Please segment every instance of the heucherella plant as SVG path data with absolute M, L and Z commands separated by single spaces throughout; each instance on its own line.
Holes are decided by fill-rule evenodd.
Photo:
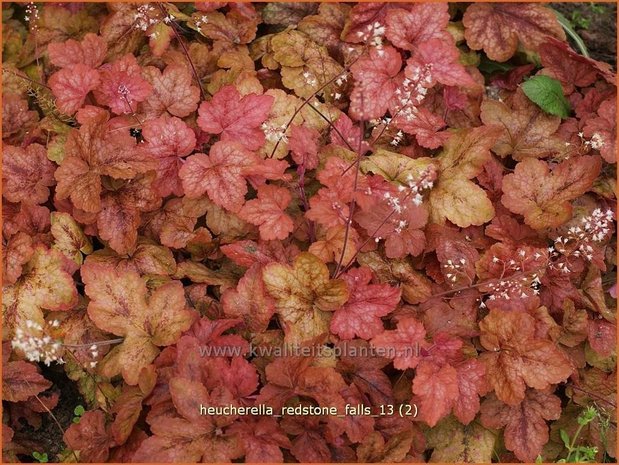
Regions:
M 49 3 L 3 3 L 3 460 L 51 462 L 460 462 L 607 461 L 615 460 L 616 402 L 616 79 L 611 63 L 604 63 L 550 6 L 538 3 L 229 3 L 225 2 Z

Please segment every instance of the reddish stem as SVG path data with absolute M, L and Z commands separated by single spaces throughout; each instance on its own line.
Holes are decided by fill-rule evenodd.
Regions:
M 185 56 L 192 70 L 195 79 L 199 87 L 202 100 L 206 100 L 206 95 L 201 83 L 198 73 L 185 45 L 181 38 L 176 29 L 176 23 L 173 19 L 171 22 L 171 28 L 174 33 L 175 37 L 183 50 Z M 168 13 L 161 3 L 158 3 L 158 5 L 165 17 L 169 14 Z

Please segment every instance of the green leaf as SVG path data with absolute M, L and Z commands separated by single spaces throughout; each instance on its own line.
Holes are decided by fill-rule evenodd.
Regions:
M 543 75 L 539 75 L 531 78 L 522 84 L 522 88 L 527 97 L 547 113 L 563 118 L 567 118 L 571 110 L 569 103 L 564 96 L 560 82 L 557 80 Z
M 486 75 L 490 75 L 496 73 L 505 73 L 509 71 L 515 67 L 507 63 L 501 63 L 491 60 L 484 54 L 482 54 L 478 68 L 482 73 Z
M 553 10 L 557 17 L 558 21 L 561 25 L 567 34 L 573 39 L 577 46 L 583 56 L 588 57 L 590 56 L 584 42 L 571 25 L 569 20 L 563 16 L 559 11 Z
M 82 416 L 85 412 L 85 408 L 81 405 L 77 405 L 74 409 L 74 415 L 78 416 Z
M 35 451 L 35 452 L 32 453 L 32 457 L 40 463 L 47 463 L 49 459 L 47 453 L 42 453 L 42 454 Z
M 570 441 L 568 433 L 565 430 L 561 429 L 560 432 L 560 436 L 566 448 L 570 449 Z

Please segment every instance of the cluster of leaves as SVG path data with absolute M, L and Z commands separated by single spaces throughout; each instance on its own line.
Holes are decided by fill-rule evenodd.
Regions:
M 541 4 L 240 3 L 211 2 L 191 4 L 3 4 L 3 402 L 3 457 L 12 462 L 32 453 L 24 442 L 24 424 L 37 429 L 62 397 L 35 362 L 61 363 L 85 401 L 64 433 L 65 449 L 56 459 L 87 462 L 124 461 L 476 462 L 572 459 L 583 443 L 599 462 L 616 456 L 616 246 L 615 239 L 616 87 L 612 68 L 572 51 L 553 10 Z M 310 405 L 343 409 L 346 404 L 380 407 L 415 403 L 419 416 L 204 416 L 199 406 Z M 308 355 L 273 356 L 283 345 L 311 349 Z M 593 406 L 600 414 L 579 425 L 581 410 Z

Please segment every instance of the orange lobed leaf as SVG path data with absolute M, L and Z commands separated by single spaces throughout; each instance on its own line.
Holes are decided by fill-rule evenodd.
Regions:
M 349 289 L 350 297 L 344 305 L 335 311 L 330 324 L 330 329 L 342 339 L 352 339 L 356 336 L 368 340 L 382 332 L 383 328 L 381 318 L 392 312 L 400 301 L 401 291 L 397 288 L 384 284 L 370 284 L 373 274 L 367 266 L 351 270 L 342 276 Z
M 603 101 L 597 110 L 597 117 L 588 120 L 583 130 L 585 137 L 591 138 L 592 144 L 594 141 L 600 153 L 605 161 L 609 163 L 616 163 L 616 140 L 617 136 L 616 121 L 617 108 L 615 98 Z
M 80 418 L 79 423 L 72 423 L 63 435 L 63 440 L 71 449 L 80 451 L 79 459 L 88 462 L 105 462 L 109 456 L 109 449 L 113 444 L 106 428 L 105 415 L 102 410 L 93 410 L 84 413 Z
M 267 294 L 262 277 L 262 267 L 257 262 L 248 269 L 238 283 L 236 289 L 227 289 L 222 296 L 221 301 L 224 312 L 227 316 L 235 318 L 243 318 L 247 327 L 253 332 L 258 333 L 267 329 L 269 322 L 275 311 L 275 301 Z
M 258 160 L 256 155 L 248 150 L 241 143 L 229 141 L 221 141 L 214 144 L 211 148 L 209 155 L 198 153 L 188 157 L 186 162 L 178 172 L 187 197 L 196 199 L 206 193 L 215 204 L 233 212 L 238 212 L 244 204 L 244 198 L 247 191 L 247 186 L 245 178 L 247 172 Z
M 24 265 L 29 262 L 34 252 L 32 238 L 27 234 L 20 231 L 9 239 L 3 248 L 3 285 L 7 285 L 14 284 L 21 275 Z
M 161 117 L 147 121 L 143 124 L 142 132 L 145 142 L 143 150 L 158 161 L 157 172 L 157 179 L 152 183 L 159 196 L 166 197 L 171 194 L 182 196 L 183 192 L 182 184 L 178 173 L 182 165 L 182 159 L 192 153 L 196 145 L 196 136 L 193 130 L 189 127 L 179 118 L 162 115 Z
M 70 39 L 64 42 L 53 42 L 47 45 L 47 50 L 50 61 L 53 65 L 63 68 L 67 68 L 79 64 L 83 64 L 90 68 L 96 68 L 103 63 L 107 52 L 107 44 L 102 37 L 92 33 L 87 33 L 80 42 Z
M 137 273 L 129 271 L 120 272 L 108 265 L 89 263 L 82 267 L 81 272 L 86 294 L 91 298 L 88 308 L 88 315 L 98 327 L 113 334 L 124 337 L 124 341 L 110 352 L 98 368 L 102 374 L 109 377 L 120 374 L 130 386 L 138 383 L 140 370 L 152 362 L 159 352 L 159 347 L 171 345 L 177 341 L 183 331 L 189 329 L 197 314 L 187 309 L 182 284 L 178 281 L 171 281 L 159 286 L 147 299 L 147 290 L 145 282 Z
M 537 230 L 557 227 L 571 219 L 572 209 L 570 201 L 582 195 L 590 188 L 600 172 L 602 163 L 601 159 L 597 156 L 580 156 L 563 161 L 551 170 L 549 164 L 543 161 L 532 159 L 526 159 L 518 164 L 513 173 L 503 177 L 503 194 L 501 201 L 510 211 L 523 215 L 526 224 Z
M 55 103 L 61 112 L 68 115 L 72 115 L 82 107 L 89 92 L 93 91 L 99 87 L 101 83 L 100 73 L 86 65 L 78 63 L 58 71 L 51 76 L 49 80 L 49 85 L 56 99 Z
M 484 401 L 481 408 L 481 421 L 484 426 L 491 428 L 500 428 L 505 426 L 504 435 L 506 448 L 514 452 L 517 458 L 525 462 L 534 462 L 549 438 L 548 429 L 545 420 L 555 420 L 559 418 L 561 413 L 561 402 L 558 397 L 548 392 L 533 389 L 529 389 L 521 403 L 514 405 L 506 405 L 492 395 Z
M 152 86 L 152 92 L 142 104 L 144 110 L 148 115 L 159 116 L 167 112 L 174 116 L 182 118 L 188 116 L 196 110 L 200 99 L 200 92 L 199 87 L 193 84 L 193 77 L 190 71 L 186 67 L 176 64 L 170 64 L 162 72 L 158 68 L 150 66 L 143 69 L 144 77 Z
M 108 176 L 118 179 L 132 179 L 138 174 L 153 168 L 153 161 L 142 152 L 136 149 L 136 140 L 126 131 L 114 130 L 108 120 L 104 111 L 92 119 L 82 124 L 79 130 L 75 129 L 69 133 L 65 147 L 66 155 L 60 166 L 55 173 L 55 177 L 58 183 L 56 190 L 56 195 L 59 200 L 70 198 L 74 206 L 87 212 L 95 213 L 101 210 L 102 205 L 101 198 L 103 187 L 101 183 L 102 176 Z
M 273 96 L 252 94 L 242 96 L 235 86 L 229 85 L 221 88 L 210 101 L 204 102 L 200 105 L 197 123 L 203 131 L 212 134 L 219 134 L 222 141 L 234 141 L 241 144 L 249 150 L 257 150 L 264 144 L 264 133 L 260 128 L 261 124 L 266 120 L 274 100 Z
M 393 359 L 393 364 L 396 369 L 404 370 L 408 368 L 415 368 L 419 362 L 420 358 L 420 349 L 428 346 L 425 340 L 426 332 L 422 323 L 410 317 L 401 319 L 398 323 L 396 330 L 387 330 L 372 339 L 371 342 L 372 347 L 382 350 L 386 357 Z
M 520 98 L 514 98 L 511 109 L 505 103 L 494 100 L 485 100 L 481 106 L 481 118 L 484 124 L 501 126 L 503 130 L 492 149 L 494 153 L 503 158 L 509 155 L 515 160 L 520 161 L 526 158 L 557 158 L 566 151 L 566 142 L 555 134 L 561 122 L 560 118 L 546 114 L 538 107 L 520 95 Z
M 46 148 L 36 142 L 24 148 L 7 145 L 3 146 L 3 168 L 2 172 L 3 188 L 3 196 L 8 200 L 15 203 L 24 201 L 37 204 L 45 203 L 49 196 L 49 187 L 55 184 L 54 177 L 55 165 L 48 160 Z
M 386 29 L 385 34 L 392 44 L 402 49 L 414 52 L 418 46 L 432 39 L 438 39 L 442 41 L 449 42 L 453 40 L 447 29 L 448 24 L 450 17 L 447 3 L 420 3 L 416 4 L 411 4 L 408 9 L 402 8 L 396 8 L 388 10 L 386 14 Z
M 108 106 L 114 114 L 119 114 L 134 113 L 137 109 L 137 104 L 145 100 L 151 93 L 153 89 L 149 82 L 145 80 L 142 74 L 142 70 L 133 54 L 127 54 L 111 63 L 107 63 L 99 68 L 100 72 L 101 84 L 94 92 L 96 100 L 102 105 Z
M 44 326 L 43 309 L 58 311 L 71 309 L 77 302 L 77 291 L 72 277 L 67 271 L 67 259 L 57 250 L 49 249 L 40 244 L 34 247 L 34 251 L 30 260 L 23 268 L 22 276 L 11 286 L 4 289 L 3 297 L 4 321 L 4 334 L 12 336 L 16 328 L 26 328 L 27 321 Z
M 366 120 L 382 117 L 387 110 L 390 101 L 398 85 L 396 78 L 399 74 L 402 66 L 402 60 L 398 51 L 390 45 L 380 49 L 370 47 L 368 53 L 357 60 L 351 67 L 351 71 L 355 80 L 355 85 L 350 97 L 351 103 L 349 113 L 352 118 L 358 120 Z
M 482 352 L 480 359 L 486 366 L 487 378 L 499 399 L 507 404 L 514 406 L 520 403 L 525 397 L 526 385 L 535 389 L 545 389 L 568 378 L 573 370 L 568 358 L 553 342 L 546 338 L 537 337 L 535 333 L 535 319 L 525 312 L 492 310 L 479 324 L 481 332 L 480 341 L 487 352 Z
M 266 288 L 270 295 L 274 297 L 276 302 L 276 310 L 285 332 L 287 342 L 296 343 L 309 340 L 328 332 L 331 316 L 329 312 L 336 309 L 346 302 L 349 297 L 349 292 L 346 282 L 340 279 L 330 279 L 328 267 L 318 258 L 310 253 L 303 252 L 296 257 L 292 266 L 276 263 L 267 264 L 263 271 L 263 277 Z
M 540 4 L 515 4 L 503 3 L 483 4 L 470 5 L 466 11 L 463 18 L 466 40 L 469 47 L 474 50 L 484 50 L 490 59 L 501 62 L 507 61 L 515 53 L 519 43 L 529 50 L 536 51 L 548 34 L 549 35 L 565 41 L 566 37 L 562 27 L 553 11 L 549 8 Z
M 257 199 L 250 200 L 242 207 L 238 213 L 239 217 L 244 220 L 259 227 L 261 240 L 283 240 L 287 238 L 294 228 L 293 220 L 284 212 L 291 200 L 291 195 L 287 189 L 273 185 L 264 185 L 257 188 Z

